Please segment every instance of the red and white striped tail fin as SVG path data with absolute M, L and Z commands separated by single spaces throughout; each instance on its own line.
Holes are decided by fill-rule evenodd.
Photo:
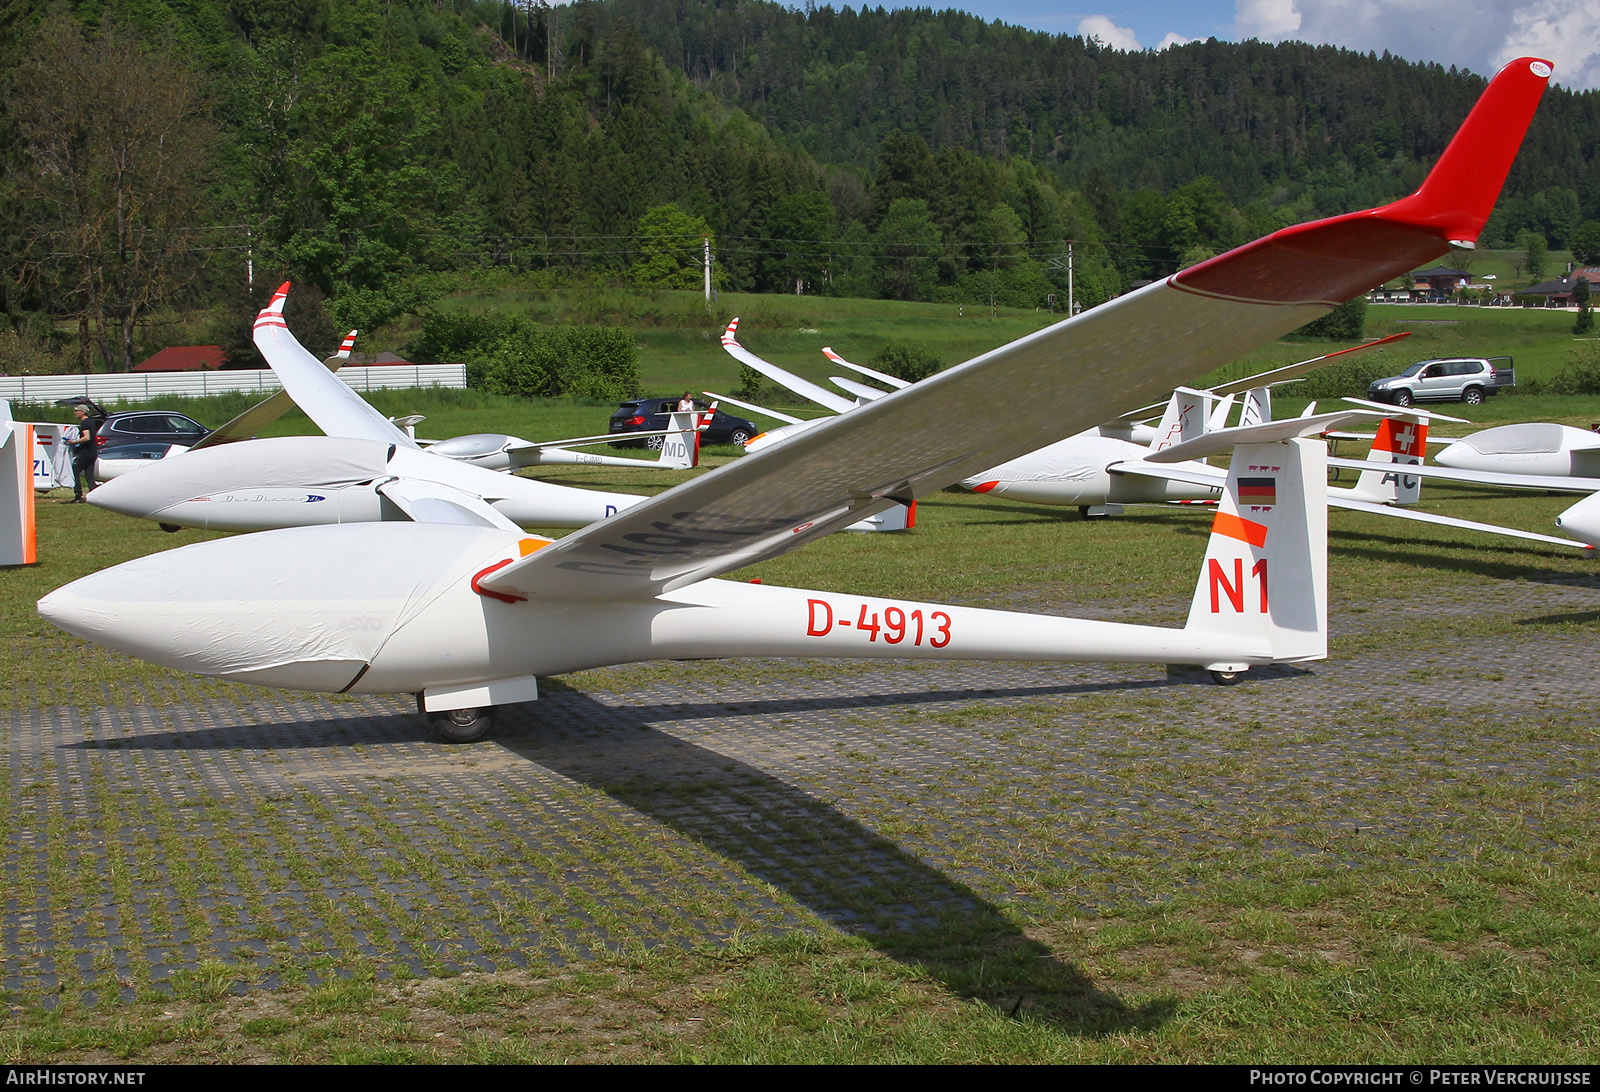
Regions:
M 1254 656 L 1270 656 L 1274 663 L 1325 658 L 1327 649 L 1327 544 L 1326 443 L 1303 437 L 1276 443 L 1242 444 L 1234 448 L 1226 487 L 1214 519 L 1186 628 L 1219 635 L 1219 646 L 1251 650 Z M 1236 672 L 1249 665 L 1244 661 L 1207 665 L 1216 672 Z

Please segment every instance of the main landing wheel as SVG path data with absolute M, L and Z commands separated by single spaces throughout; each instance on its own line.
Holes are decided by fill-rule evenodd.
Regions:
M 429 712 L 425 714 L 433 731 L 445 741 L 451 743 L 472 743 L 486 738 L 493 729 L 495 706 L 483 707 Z
M 1217 685 L 1228 686 L 1233 685 L 1239 681 L 1241 677 L 1241 673 L 1237 671 L 1227 671 L 1211 670 L 1209 673 L 1212 679 Z

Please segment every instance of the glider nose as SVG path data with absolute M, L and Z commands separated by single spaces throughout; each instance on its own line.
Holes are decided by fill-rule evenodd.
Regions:
M 454 569 L 491 553 L 517 538 L 503 531 L 436 525 L 360 524 L 304 528 L 225 538 L 146 556 L 76 580 L 39 600 L 40 616 L 70 633 L 166 667 L 241 681 L 316 690 L 340 690 L 351 684 L 413 611 L 455 580 Z
M 168 477 L 159 463 L 132 472 L 120 474 L 103 482 L 88 494 L 89 503 L 119 514 L 136 518 L 149 518 L 176 501 L 185 499 L 174 495 L 172 489 L 163 487 Z

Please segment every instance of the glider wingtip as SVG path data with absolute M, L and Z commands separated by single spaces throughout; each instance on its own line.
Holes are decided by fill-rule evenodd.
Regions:
M 257 315 L 257 326 L 262 320 L 281 315 L 286 298 L 293 282 L 285 280 L 274 293 L 267 305 Z
M 1452 246 L 1472 248 L 1492 210 L 1554 70 L 1550 61 L 1534 57 L 1521 57 L 1506 64 L 1497 72 L 1417 193 L 1380 211 L 1396 221 L 1430 229 Z

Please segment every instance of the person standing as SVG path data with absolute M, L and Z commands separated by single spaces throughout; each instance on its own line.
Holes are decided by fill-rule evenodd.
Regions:
M 73 503 L 83 503 L 85 490 L 94 488 L 93 470 L 98 454 L 98 430 L 105 418 L 91 414 L 88 408 L 80 403 L 72 408 L 78 423 L 78 436 L 69 442 L 72 446 L 74 497 Z

